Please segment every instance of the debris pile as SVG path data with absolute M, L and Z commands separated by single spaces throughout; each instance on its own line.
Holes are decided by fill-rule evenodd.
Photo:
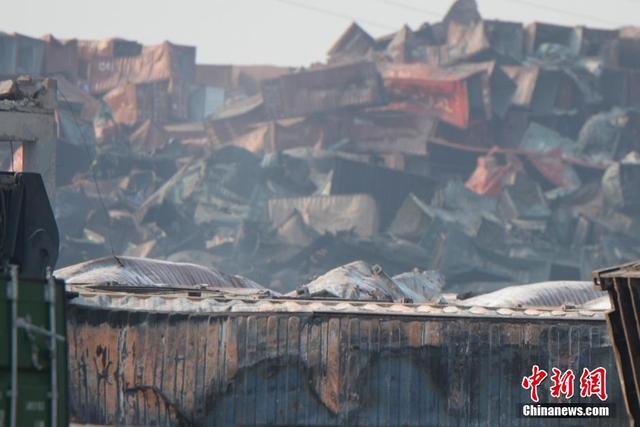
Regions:
M 595 268 L 640 258 L 640 195 L 634 194 L 640 183 L 640 88 L 639 32 L 629 28 L 613 30 L 482 20 L 473 0 L 457 0 L 443 20 L 375 39 L 354 22 L 330 49 L 326 63 L 299 70 L 278 67 L 195 64 L 195 48 L 166 43 L 154 47 L 119 39 L 96 41 L 37 39 L 16 35 L 0 34 L 0 75 L 51 75 L 59 77 L 56 216 L 62 233 L 61 266 L 114 253 L 202 264 L 238 274 L 283 293 L 295 289 L 334 268 L 357 261 L 383 266 L 386 278 L 416 269 L 443 272 L 447 291 L 491 291 L 517 283 L 586 279 Z

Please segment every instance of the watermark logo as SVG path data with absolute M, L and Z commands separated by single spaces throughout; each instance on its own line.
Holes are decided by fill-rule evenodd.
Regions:
M 608 397 L 606 390 L 606 369 L 602 367 L 599 367 L 590 371 L 586 368 L 583 369 L 583 372 L 580 378 L 580 397 L 586 397 L 597 396 L 602 401 L 606 401 Z
M 579 395 L 582 399 L 597 397 L 602 403 L 608 400 L 606 368 L 598 367 L 594 369 L 583 368 L 577 381 L 576 374 L 572 369 L 562 370 L 553 366 L 550 374 L 538 365 L 533 365 L 530 374 L 523 377 L 521 383 L 522 388 L 528 391 L 531 403 L 524 403 L 520 405 L 521 415 L 527 417 L 611 417 L 614 409 L 612 405 L 604 404 L 576 403 L 569 403 L 576 393 L 575 387 L 577 382 L 579 389 Z M 549 385 L 548 391 L 550 398 L 562 399 L 553 403 L 540 403 L 541 390 L 548 390 L 544 385 Z
M 548 375 L 546 371 L 540 369 L 538 365 L 533 365 L 532 372 L 531 376 L 525 376 L 522 380 L 522 387 L 526 390 L 530 390 L 530 397 L 532 401 L 537 402 L 539 401 L 538 388 L 542 383 Z
M 598 367 L 592 370 L 584 368 L 579 380 L 580 390 L 580 397 L 587 398 L 594 396 L 598 397 L 602 401 L 606 401 L 608 397 L 606 390 L 606 369 L 602 367 Z M 554 366 L 550 378 L 552 384 L 549 389 L 551 397 L 558 398 L 563 397 L 570 400 L 574 395 L 574 389 L 575 375 L 572 369 L 562 371 Z M 533 365 L 531 375 L 523 377 L 521 386 L 526 390 L 530 390 L 530 397 L 533 402 L 539 402 L 538 388 L 544 381 L 548 377 L 548 373 L 537 365 Z
M 575 376 L 572 370 L 570 368 L 564 372 L 555 367 L 551 369 L 553 373 L 551 377 L 552 384 L 550 388 L 550 392 L 551 396 L 555 398 L 560 398 L 563 394 L 566 399 L 572 398 L 574 394 L 574 384 Z

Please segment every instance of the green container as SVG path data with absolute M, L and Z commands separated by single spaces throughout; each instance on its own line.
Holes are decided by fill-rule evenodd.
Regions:
M 64 281 L 56 281 L 16 279 L 15 287 L 10 277 L 0 277 L 0 427 L 25 426 L 58 426 L 68 426 L 66 330 Z M 55 323 L 55 342 L 51 340 L 51 323 Z M 12 399 L 13 383 L 17 384 L 17 399 Z M 17 289 L 17 298 L 14 305 L 13 288 Z M 12 408 L 16 406 L 16 418 L 12 417 Z M 53 354 L 52 347 L 55 347 L 55 358 Z M 52 288 L 54 298 L 50 298 Z M 56 320 L 51 322 L 50 317 Z

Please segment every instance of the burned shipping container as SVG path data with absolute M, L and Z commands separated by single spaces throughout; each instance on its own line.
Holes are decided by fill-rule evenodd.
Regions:
M 338 300 L 267 299 L 256 295 L 234 295 L 223 290 L 200 294 L 142 295 L 98 292 L 76 287 L 80 294 L 68 314 L 70 393 L 73 418 L 79 422 L 127 425 L 362 425 L 372 426 L 511 425 L 530 425 L 528 420 L 519 416 L 519 404 L 529 402 L 529 392 L 521 387 L 522 377 L 529 374 L 534 363 L 546 370 L 602 366 L 611 371 L 615 367 L 602 312 L 553 308 L 506 309 Z M 609 403 L 619 409 L 609 418 L 580 420 L 582 425 L 625 425 L 619 385 L 615 376 L 608 377 Z M 552 402 L 546 384 L 540 391 L 541 402 Z M 558 420 L 558 425 L 575 425 L 575 420 Z M 571 402 L 586 402 L 576 396 Z

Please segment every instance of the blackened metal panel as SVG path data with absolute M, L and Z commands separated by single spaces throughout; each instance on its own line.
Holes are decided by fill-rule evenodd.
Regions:
M 69 360 L 73 400 L 72 413 L 77 422 L 137 425 L 362 425 L 370 426 L 529 425 L 529 419 L 518 417 L 519 403 L 529 402 L 528 391 L 522 389 L 520 382 L 534 363 L 550 372 L 552 367 L 578 370 L 600 366 L 613 370 L 614 362 L 603 319 L 536 317 L 530 319 L 483 316 L 474 317 L 358 314 L 351 312 L 274 312 L 184 314 L 113 311 L 72 305 L 68 315 L 68 335 L 75 338 Z M 616 376 L 610 375 L 608 383 L 609 402 L 619 406 L 614 418 L 580 420 L 582 425 L 625 425 L 620 389 Z M 540 389 L 541 402 L 551 401 L 546 387 Z M 559 420 L 558 425 L 575 425 L 575 420 Z M 575 396 L 572 402 L 584 402 Z
M 330 191 L 332 195 L 363 193 L 370 194 L 375 200 L 378 206 L 380 217 L 380 226 L 383 230 L 390 224 L 397 210 L 402 204 L 407 196 L 412 193 L 424 199 L 430 199 L 434 189 L 434 182 L 429 178 L 364 163 L 341 159 L 335 159 L 334 164 Z
M 607 106 L 636 107 L 640 106 L 640 71 L 633 69 L 627 69 L 611 67 L 604 67 L 600 77 L 600 84 L 602 88 L 602 92 Z
M 640 420 L 640 326 L 638 314 L 638 300 L 639 296 L 638 287 L 638 264 L 637 262 L 593 272 L 593 277 L 595 285 L 609 292 L 612 309 L 606 316 L 619 376 L 627 412 L 634 423 Z

